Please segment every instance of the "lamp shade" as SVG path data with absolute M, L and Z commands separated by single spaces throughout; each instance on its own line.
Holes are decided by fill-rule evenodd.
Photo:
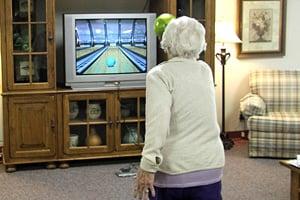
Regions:
M 215 28 L 215 42 L 218 43 L 240 43 L 242 42 L 239 38 L 235 32 L 232 24 L 228 22 L 224 21 L 216 21 Z

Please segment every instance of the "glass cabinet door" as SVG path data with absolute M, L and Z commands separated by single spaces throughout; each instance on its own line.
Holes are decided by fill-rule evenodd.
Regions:
M 192 17 L 196 19 L 203 24 L 206 29 L 206 39 L 207 45 L 206 50 L 199 55 L 199 58 L 209 64 L 214 76 L 215 46 L 215 4 L 216 0 L 151 0 L 150 3 L 149 8 L 151 12 L 155 12 L 159 14 L 164 13 L 168 13 L 178 16 L 176 17 L 184 16 L 188 16 Z M 166 54 L 158 47 L 158 61 L 160 62 L 164 61 L 168 59 Z
M 214 37 L 215 9 L 215 0 L 176 0 L 177 6 L 177 17 L 182 16 L 189 16 L 194 18 L 198 20 L 206 29 L 206 38 L 207 44 L 206 51 L 204 51 L 200 54 L 199 59 L 204 60 L 209 64 L 212 69 L 213 72 L 214 70 Z
M 10 1 L 6 1 L 7 13 L 6 15 L 8 19 L 6 22 L 8 35 L 7 39 L 8 55 L 9 56 L 8 63 L 8 90 L 29 89 L 50 89 L 55 87 L 54 61 L 53 14 L 54 1 L 50 0 L 12 0 Z
M 116 123 L 117 123 L 116 130 L 116 142 L 117 150 L 140 150 L 143 146 L 144 141 L 145 137 L 145 96 L 144 91 L 126 91 L 128 92 L 121 93 L 117 100 L 116 113 L 117 118 Z
M 177 17 L 182 16 L 189 16 L 194 18 L 200 21 L 205 20 L 205 0 L 177 0 Z
M 65 130 L 64 137 L 64 144 L 66 153 L 80 153 L 103 152 L 109 152 L 113 150 L 112 141 L 112 120 L 108 113 L 109 110 L 111 109 L 110 96 L 104 93 L 105 94 L 84 94 L 64 95 L 64 113 L 69 113 L 65 115 L 64 122 L 65 126 L 64 129 Z
M 205 8 L 205 0 L 177 0 L 177 17 L 182 16 L 187 16 L 192 17 L 196 19 L 205 27 L 206 27 L 206 18 L 205 13 L 206 15 Z M 205 54 L 204 50 L 200 55 L 200 59 L 203 60 L 205 60 Z

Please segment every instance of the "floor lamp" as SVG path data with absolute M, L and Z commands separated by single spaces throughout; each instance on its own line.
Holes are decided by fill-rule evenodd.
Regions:
M 225 127 L 225 66 L 227 61 L 230 57 L 232 55 L 228 51 L 224 45 L 226 43 L 241 43 L 241 41 L 235 32 L 232 25 L 230 23 L 223 21 L 217 21 L 216 24 L 216 39 L 215 37 L 216 43 L 221 43 L 222 47 L 220 48 L 220 52 L 216 53 L 216 57 L 220 62 L 222 66 L 222 124 L 221 131 L 220 135 L 223 142 L 224 148 L 226 150 L 228 150 L 232 148 L 234 144 L 233 140 L 229 138 L 226 132 Z

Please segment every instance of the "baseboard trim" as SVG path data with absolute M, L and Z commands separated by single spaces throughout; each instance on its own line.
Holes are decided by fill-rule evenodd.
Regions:
M 230 131 L 226 132 L 227 136 L 232 139 L 237 138 L 248 139 L 248 132 L 250 131 L 246 130 L 241 130 L 237 131 Z

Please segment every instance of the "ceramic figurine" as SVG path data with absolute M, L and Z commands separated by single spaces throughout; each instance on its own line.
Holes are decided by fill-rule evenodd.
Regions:
M 125 133 L 125 134 L 123 138 L 123 143 L 137 143 L 138 139 L 137 131 L 136 127 L 129 127 L 125 130 L 127 130 Z
M 70 102 L 69 105 L 69 117 L 70 119 L 74 119 L 78 116 L 79 112 L 79 107 L 77 102 Z
M 90 119 L 94 120 L 99 118 L 101 115 L 101 107 L 99 103 L 90 103 L 88 106 L 88 115 L 89 119 Z
M 100 136 L 97 133 L 95 128 L 91 128 L 89 136 L 86 139 L 86 145 L 89 146 L 98 146 L 102 144 L 102 140 Z
M 69 143 L 70 147 L 74 147 L 78 146 L 79 136 L 80 135 L 75 134 L 71 134 L 69 138 Z

